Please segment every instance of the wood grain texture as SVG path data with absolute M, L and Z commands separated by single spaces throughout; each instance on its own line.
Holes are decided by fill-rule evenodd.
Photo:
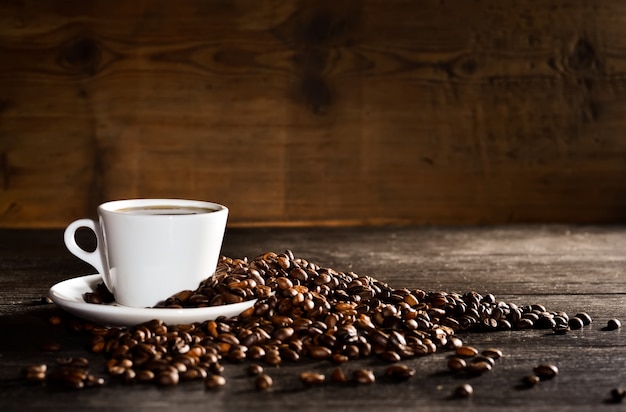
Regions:
M 151 385 L 125 385 L 111 378 L 103 388 L 64 392 L 40 385 L 26 385 L 19 375 L 24 366 L 45 362 L 52 368 L 57 357 L 88 357 L 92 373 L 107 377 L 104 356 L 86 351 L 86 335 L 73 332 L 66 325 L 52 326 L 48 320 L 51 315 L 65 315 L 54 305 L 40 305 L 50 286 L 62 280 L 94 272 L 64 249 L 61 230 L 0 230 L 0 349 L 0 409 L 7 412 L 33 410 L 103 411 L 128 409 L 131 404 L 135 410 L 238 411 L 296 410 L 301 411 L 411 411 L 420 410 L 453 411 L 572 411 L 623 410 L 623 404 L 610 404 L 610 390 L 625 383 L 624 363 L 626 344 L 624 328 L 613 331 L 601 330 L 612 317 L 626 321 L 626 226 L 512 226 L 469 228 L 386 227 L 333 228 L 229 229 L 222 250 L 227 257 L 253 257 L 268 251 L 291 250 L 298 256 L 327 267 L 373 276 L 397 288 L 421 288 L 425 290 L 491 293 L 499 300 L 520 305 L 542 303 L 549 311 L 565 311 L 571 316 L 586 310 L 593 318 L 592 325 L 557 336 L 546 330 L 531 330 L 460 334 L 463 341 L 481 350 L 494 346 L 505 353 L 489 373 L 473 377 L 451 374 L 446 366 L 449 351 L 402 361 L 417 370 L 415 376 L 405 382 L 391 383 L 382 377 L 388 364 L 377 359 L 351 361 L 340 366 L 348 373 L 362 366 L 374 370 L 378 379 L 374 385 L 344 385 L 329 383 L 319 387 L 305 388 L 297 378 L 302 371 L 316 371 L 329 375 L 337 365 L 331 362 L 307 360 L 264 369 L 276 382 L 271 391 L 257 391 L 246 369 L 249 364 L 224 361 L 226 386 L 216 391 L 207 391 L 201 382 L 184 382 L 174 388 L 161 388 Z M 542 361 L 556 364 L 560 375 L 531 389 L 520 389 L 520 380 Z M 474 387 L 474 397 L 469 400 L 450 397 L 457 385 L 468 382 Z M 62 350 L 53 353 L 41 351 L 41 342 L 61 342 Z
M 134 197 L 186 197 L 219 201 L 231 207 L 231 226 L 422 224 L 466 224 L 520 222 L 624 222 L 626 218 L 626 140 L 623 136 L 626 101 L 626 5 L 616 2 L 558 0 L 550 3 L 524 0 L 509 5 L 496 0 L 460 1 L 271 1 L 139 2 L 71 1 L 56 3 L 29 1 L 0 3 L 0 227 L 59 227 L 78 217 L 93 216 L 96 205 L 105 200 Z

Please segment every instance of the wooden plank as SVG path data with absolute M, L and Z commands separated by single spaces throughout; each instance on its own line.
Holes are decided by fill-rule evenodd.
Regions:
M 525 0 L 509 6 L 494 0 L 433 2 L 389 1 L 303 2 L 179 2 L 173 4 L 148 1 L 113 7 L 106 1 L 83 2 L 73 1 L 53 6 L 34 1 L 2 4 L 0 34 L 0 184 L 0 227 L 62 227 L 73 219 L 93 214 L 96 205 L 104 200 L 129 197 L 191 197 L 223 202 L 231 208 L 231 225 L 368 225 L 392 223 L 623 222 L 626 217 L 626 143 L 620 138 L 624 123 L 624 4 L 561 1 L 541 4 Z
M 300 372 L 313 371 L 329 374 L 339 365 L 326 361 L 307 360 L 274 367 L 263 365 L 275 382 L 271 391 L 256 391 L 253 378 L 245 371 L 249 363 L 224 362 L 227 385 L 218 391 L 208 391 L 201 382 L 184 382 L 171 389 L 147 385 L 127 385 L 112 379 L 103 388 L 78 391 L 58 390 L 50 386 L 25 384 L 20 374 L 23 367 L 44 362 L 54 369 L 58 358 L 85 357 L 90 361 L 90 372 L 106 377 L 104 356 L 86 351 L 87 335 L 73 331 L 67 323 L 54 327 L 48 320 L 51 315 L 65 315 L 52 305 L 38 303 L 50 284 L 67 277 L 84 273 L 85 266 L 63 249 L 60 230 L 0 230 L 0 360 L 0 406 L 4 412 L 36 408 L 104 411 L 113 408 L 161 409 L 184 408 L 189 411 L 212 410 L 269 410 L 273 409 L 370 411 L 379 410 L 429 410 L 456 411 L 460 408 L 481 410 L 552 411 L 614 409 L 622 406 L 610 402 L 610 390 L 623 385 L 624 376 L 622 359 L 625 347 L 622 330 L 609 331 L 601 330 L 609 318 L 623 318 L 626 227 L 552 225 L 460 228 L 413 227 L 387 228 L 230 229 L 225 239 L 224 254 L 235 257 L 251 256 L 270 250 L 292 249 L 295 253 L 317 263 L 342 270 L 371 274 L 398 287 L 419 287 L 448 290 L 474 287 L 494 293 L 500 300 L 522 304 L 542 303 L 550 310 L 562 310 L 572 315 L 584 310 L 593 315 L 593 324 L 560 336 L 545 330 L 458 334 L 465 343 L 479 349 L 498 348 L 505 354 L 488 374 L 473 377 L 449 372 L 446 365 L 450 351 L 402 361 L 417 370 L 414 378 L 395 384 L 382 377 L 389 364 L 374 358 L 340 365 L 348 375 L 357 368 L 372 368 L 378 379 L 373 385 L 342 385 L 329 382 L 319 387 L 305 388 L 298 379 Z M 559 375 L 530 389 L 521 389 L 520 382 L 538 363 L 551 362 L 559 367 Z M 457 385 L 467 382 L 474 387 L 474 396 L 469 400 L 450 397 Z M 52 340 L 62 345 L 59 352 L 43 352 L 40 344 Z

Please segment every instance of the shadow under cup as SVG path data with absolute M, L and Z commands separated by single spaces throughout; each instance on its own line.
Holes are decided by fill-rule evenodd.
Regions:
M 81 219 L 70 224 L 66 230 L 65 241 L 70 252 L 94 266 L 102 276 L 107 288 L 113 293 L 118 304 L 135 307 L 152 307 L 176 293 L 188 289 L 196 289 L 201 281 L 212 275 L 215 271 L 220 254 L 229 209 L 217 203 L 178 199 L 131 199 L 104 203 L 98 207 L 99 222 L 88 219 Z M 97 247 L 93 252 L 86 251 L 75 244 L 74 233 L 79 227 L 88 227 L 96 233 Z

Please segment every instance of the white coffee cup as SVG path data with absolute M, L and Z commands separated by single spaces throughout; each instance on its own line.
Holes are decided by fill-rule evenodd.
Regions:
M 130 199 L 103 203 L 97 208 L 99 220 L 81 219 L 72 222 L 65 230 L 64 238 L 66 246 L 71 253 L 93 266 L 101 275 L 106 286 L 113 294 L 118 304 L 134 307 L 151 307 L 180 291 L 197 288 L 201 281 L 214 274 L 220 254 L 229 209 L 222 205 L 203 201 L 176 199 Z M 75 233 L 80 228 L 92 229 L 98 239 L 95 251 L 87 251 L 77 244 Z

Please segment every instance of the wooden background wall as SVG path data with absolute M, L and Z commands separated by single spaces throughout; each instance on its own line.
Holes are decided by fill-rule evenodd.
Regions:
M 222 202 L 231 208 L 230 225 L 415 224 L 470 224 L 524 222 L 626 222 L 626 1 L 572 0 L 343 0 L 67 1 L 0 0 L 0 227 L 62 227 L 75 218 L 92 216 L 97 204 L 108 199 L 135 197 L 191 197 Z

